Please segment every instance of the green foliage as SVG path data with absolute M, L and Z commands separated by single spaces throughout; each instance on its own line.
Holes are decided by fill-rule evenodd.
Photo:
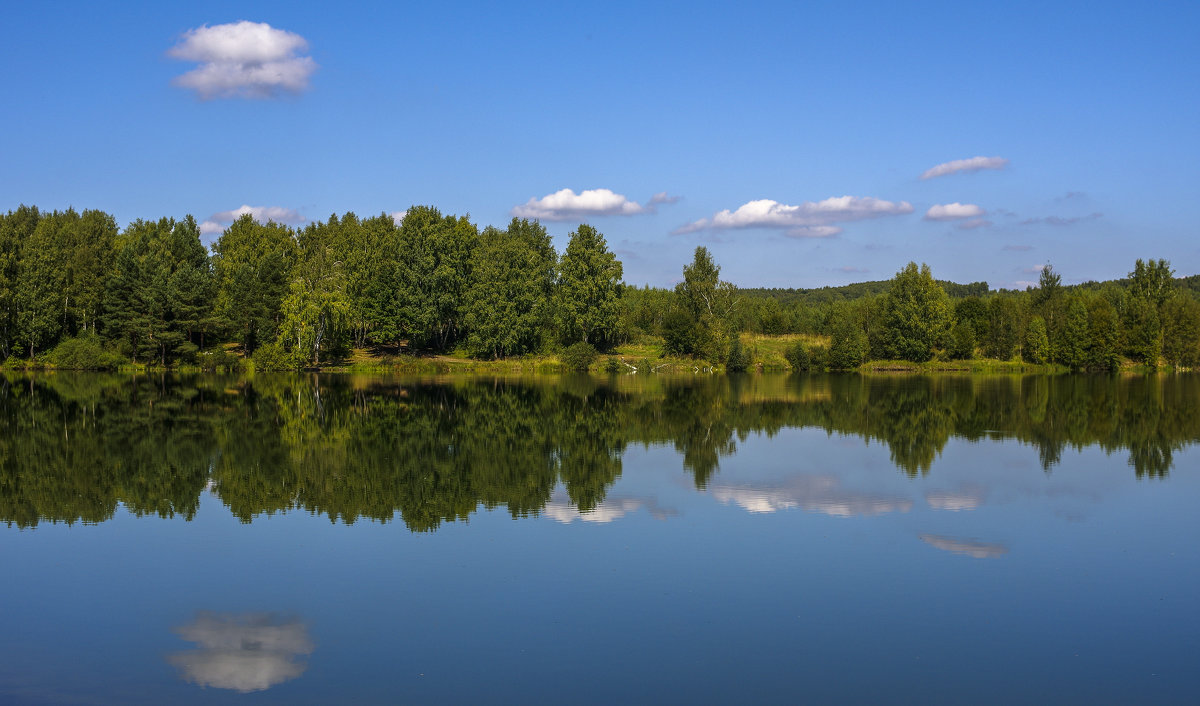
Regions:
M 603 346 L 611 345 L 616 339 L 622 289 L 623 266 L 608 249 L 604 236 L 591 226 L 584 224 L 570 234 L 570 239 L 559 266 L 558 293 L 556 311 L 561 334 L 566 341 L 580 341 Z
M 1062 337 L 1058 347 L 1059 362 L 1074 370 L 1079 370 L 1088 367 L 1090 357 L 1088 349 L 1089 345 L 1088 314 L 1086 306 L 1080 299 L 1076 298 L 1068 306 Z
M 576 371 L 580 372 L 587 371 L 598 355 L 596 348 L 589 343 L 581 341 L 566 348 L 561 355 L 560 358 L 565 368 L 569 371 Z
M 1037 364 L 1044 364 L 1050 362 L 1050 347 L 1045 320 L 1038 315 L 1033 317 L 1027 329 L 1022 349 L 1023 359 L 1027 362 Z
M 669 310 L 663 319 L 661 326 L 665 353 L 676 355 L 693 355 L 697 353 L 699 347 L 700 335 L 698 324 L 689 311 L 682 308 L 677 307 Z
M 833 370 L 849 370 L 854 369 L 866 362 L 869 351 L 869 345 L 868 336 L 859 323 L 852 318 L 846 317 L 836 323 L 833 332 L 831 345 L 828 354 L 828 367 Z
M 126 362 L 120 355 L 105 346 L 102 340 L 96 334 L 88 334 L 75 338 L 69 338 L 62 341 L 46 357 L 56 368 L 75 370 L 115 370 Z
M 1132 296 L 1127 303 L 1125 314 L 1125 346 L 1127 356 L 1150 369 L 1157 367 L 1161 351 L 1161 323 L 1156 305 L 1151 299 L 1143 296 Z
M 1087 350 L 1087 368 L 1094 370 L 1112 371 L 1118 369 L 1120 362 L 1119 346 L 1120 332 L 1120 323 L 1116 308 L 1106 298 L 1097 296 L 1092 298 L 1088 305 Z
M 883 329 L 881 333 L 882 349 L 886 357 L 921 362 L 933 357 L 934 349 L 943 345 L 952 325 L 952 309 L 948 295 L 934 280 L 928 266 L 910 262 L 893 280 L 884 301 L 883 318 Z
M 557 257 L 545 228 L 535 221 L 514 218 L 504 231 L 489 227 L 483 233 L 474 258 L 475 280 L 468 294 L 467 323 L 469 330 L 468 347 L 475 357 L 493 358 L 530 353 L 540 350 L 552 322 L 551 307 L 556 277 Z
M 734 335 L 726 361 L 726 370 L 729 372 L 743 372 L 747 371 L 752 361 L 748 352 L 744 349 L 739 336 Z
M 272 342 L 261 346 L 255 351 L 252 357 L 255 372 L 293 371 L 303 369 L 309 363 L 305 353 L 277 342 Z
M 259 224 L 248 214 L 242 216 L 227 229 L 213 246 L 213 260 L 217 281 L 216 314 L 247 353 L 252 353 L 261 343 L 273 341 L 277 336 L 281 303 L 290 290 L 292 269 L 297 261 L 297 244 L 292 230 L 286 226 L 271 222 Z
M 623 372 L 625 368 L 619 360 L 615 357 L 609 357 L 605 363 L 604 368 L 604 372 L 611 375 Z
M 809 351 L 809 349 L 802 341 L 798 341 L 784 352 L 784 356 L 792 370 L 796 372 L 807 372 L 814 369 L 813 364 L 813 358 Z
M 676 294 L 682 307 L 691 317 L 695 325 L 695 337 L 691 353 L 715 361 L 724 359 L 729 349 L 729 340 L 733 333 L 732 326 L 738 302 L 734 285 L 720 279 L 720 269 L 704 246 L 700 246 L 695 249 L 693 262 L 683 268 L 683 281 L 676 286 Z
M 994 296 L 987 302 L 987 331 L 983 339 L 984 354 L 988 357 L 1006 361 L 1012 359 L 1020 341 L 1021 311 L 1017 301 L 1009 297 Z
M 974 358 L 976 343 L 974 327 L 967 321 L 959 321 L 952 330 L 947 340 L 946 353 L 947 357 L 952 360 L 966 360 Z
M 1164 308 L 1163 323 L 1163 340 L 1162 353 L 1167 363 L 1176 368 L 1200 368 L 1200 303 L 1188 296 L 1178 295 L 1168 300 Z
M 1170 297 L 1174 289 L 1173 272 L 1168 261 L 1163 259 L 1145 261 L 1138 259 L 1135 263 L 1135 269 L 1129 273 L 1130 283 L 1129 292 L 1131 297 L 1137 299 L 1144 299 L 1150 302 L 1160 311 Z

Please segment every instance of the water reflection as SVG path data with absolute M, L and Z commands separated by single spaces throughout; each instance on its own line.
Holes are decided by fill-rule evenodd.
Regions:
M 785 486 L 772 488 L 758 487 L 714 486 L 711 490 L 713 497 L 724 504 L 732 503 L 751 513 L 769 513 L 792 508 L 839 517 L 870 516 L 893 512 L 908 512 L 914 503 L 908 498 L 851 491 L 842 487 L 838 478 L 833 476 L 797 477 Z
M 1049 473 L 1066 450 L 1092 446 L 1126 455 L 1137 477 L 1166 478 L 1178 450 L 1200 439 L 1200 376 L 904 377 L 821 376 L 546 378 L 405 380 L 351 376 L 262 376 L 250 378 L 59 374 L 8 378 L 0 391 L 0 521 L 31 528 L 41 521 L 103 522 L 121 505 L 135 514 L 192 519 L 207 488 L 246 523 L 261 515 L 301 508 L 339 522 L 402 520 L 412 531 L 431 531 L 445 522 L 466 519 L 480 507 L 505 509 L 515 517 L 545 514 L 557 520 L 605 522 L 649 506 L 645 499 L 606 497 L 623 470 L 622 459 L 630 445 L 672 447 L 693 486 L 756 513 L 795 507 L 838 516 L 906 511 L 912 502 L 899 498 L 848 495 L 833 476 L 803 478 L 787 486 L 746 487 L 719 475 L 721 465 L 750 433 L 773 435 L 786 428 L 814 428 L 885 444 L 894 466 L 909 476 L 927 475 L 951 438 L 977 441 L 1007 438 L 1029 446 Z M 978 506 L 984 496 L 969 490 L 928 494 L 925 501 L 936 510 L 967 510 Z
M 969 539 L 962 539 L 926 534 L 921 534 L 920 539 L 934 547 L 952 553 L 965 555 L 975 558 L 996 558 L 1009 552 L 1008 548 L 1001 544 L 981 542 Z
M 194 621 L 175 629 L 182 639 L 197 644 L 197 649 L 175 653 L 168 656 L 167 661 L 179 669 L 181 678 L 200 686 L 234 690 L 245 693 L 263 690 L 298 677 L 306 670 L 307 664 L 302 658 L 312 653 L 315 647 L 302 620 L 268 613 L 226 614 L 200 612 Z

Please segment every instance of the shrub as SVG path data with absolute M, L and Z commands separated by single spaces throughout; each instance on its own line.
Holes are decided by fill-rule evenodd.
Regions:
M 609 374 L 616 374 L 621 373 L 624 368 L 623 364 L 615 357 L 609 357 L 604 366 L 604 371 Z
M 974 357 L 976 340 L 974 330 L 968 322 L 959 322 L 951 332 L 945 353 L 950 360 L 966 360 Z
M 97 336 L 85 335 L 75 338 L 69 338 L 63 341 L 47 355 L 48 362 L 61 369 L 84 370 L 114 370 L 126 362 L 119 354 L 106 348 Z
M 749 354 L 743 349 L 739 336 L 734 335 L 726 364 L 726 372 L 744 372 L 748 369 L 751 361 Z
M 196 358 L 197 365 L 203 370 L 208 371 L 224 370 L 231 371 L 235 371 L 241 367 L 241 359 L 235 354 L 220 348 L 208 350 L 198 354 Z
M 590 366 L 598 356 L 596 349 L 589 343 L 585 342 L 580 342 L 571 345 L 564 350 L 560 357 L 564 366 L 568 371 L 577 372 L 587 371 Z
M 286 349 L 277 343 L 271 343 L 262 346 L 255 351 L 252 357 L 255 371 L 291 371 L 300 370 L 307 363 L 307 359 L 301 353 Z
M 784 356 L 794 372 L 805 372 L 813 369 L 812 358 L 808 349 L 803 342 L 797 341 L 794 345 L 785 350 Z

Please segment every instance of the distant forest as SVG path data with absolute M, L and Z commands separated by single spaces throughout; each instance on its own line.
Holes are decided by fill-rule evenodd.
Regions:
M 0 216 L 0 357 L 8 367 L 111 368 L 130 363 L 160 367 L 238 368 L 249 357 L 258 369 L 293 369 L 333 364 L 360 348 L 424 354 L 450 353 L 488 359 L 585 349 L 602 351 L 650 338 L 661 341 L 664 353 L 745 368 L 748 360 L 738 334 L 809 334 L 809 344 L 797 343 L 786 356 L 794 369 L 850 369 L 868 360 L 928 361 L 982 357 L 1093 370 L 1115 369 L 1125 362 L 1192 368 L 1200 364 L 1200 275 L 1177 279 L 1166 260 L 1137 261 L 1126 279 L 1067 286 L 1052 266 L 1043 268 L 1038 286 L 1021 291 L 990 290 L 986 282 L 959 284 L 936 280 L 927 266 L 910 263 L 890 280 L 815 289 L 740 289 L 720 278 L 720 268 L 706 248 L 698 247 L 675 289 L 624 285 L 622 265 L 597 229 L 583 223 L 571 233 L 564 252 L 558 253 L 539 222 L 515 218 L 504 228 L 479 228 L 466 217 L 443 214 L 433 206 L 413 206 L 398 225 L 388 213 L 364 219 L 350 213 L 297 228 L 241 216 L 207 250 L 194 217 L 136 220 L 121 230 L 112 215 L 97 210 L 46 212 L 25 205 Z

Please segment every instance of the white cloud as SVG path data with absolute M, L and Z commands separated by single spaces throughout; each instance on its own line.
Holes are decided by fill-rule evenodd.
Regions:
M 206 220 L 199 224 L 199 231 L 202 235 L 206 235 L 220 233 L 224 230 L 225 226 L 212 220 Z
M 795 237 L 828 237 L 841 232 L 841 228 L 832 224 L 911 213 L 914 209 L 907 201 L 892 202 L 871 197 L 859 197 L 846 195 L 815 202 L 810 201 L 794 206 L 767 199 L 750 201 L 734 211 L 723 210 L 706 219 L 700 219 L 675 230 L 674 234 L 684 234 L 707 230 L 720 230 L 760 228 L 785 230 L 787 235 Z
M 971 540 L 965 540 L 927 534 L 923 534 L 918 537 L 923 541 L 939 549 L 953 553 L 962 554 L 976 558 L 994 558 L 1005 554 L 1010 550 L 1002 544 L 986 543 Z
M 272 98 L 284 93 L 298 93 L 308 88 L 309 79 L 318 66 L 311 57 L 298 55 L 308 49 L 307 41 L 298 34 L 275 28 L 266 23 L 241 22 L 199 27 L 184 33 L 179 43 L 166 53 L 173 58 L 200 63 L 198 67 L 174 79 L 173 84 L 196 91 L 202 99 L 221 98 Z
M 549 221 L 571 220 L 580 218 L 617 215 L 626 216 L 653 213 L 658 205 L 676 203 L 680 198 L 671 196 L 664 192 L 657 193 L 644 205 L 605 188 L 584 190 L 577 194 L 571 189 L 565 188 L 541 198 L 532 198 L 524 204 L 513 208 L 510 214 L 516 217 Z
M 395 225 L 398 226 L 400 225 L 407 214 L 407 210 L 402 211 L 394 211 L 389 214 L 392 218 Z
M 980 217 L 987 213 L 977 205 L 954 202 L 947 204 L 935 204 L 928 209 L 924 217 L 925 220 L 941 221 Z
M 963 172 L 973 172 L 987 169 L 994 170 L 1002 169 L 1010 163 L 1007 158 L 977 156 L 972 158 L 949 161 L 935 166 L 927 170 L 921 175 L 920 179 L 925 180 L 937 177 Z
M 314 646 L 303 623 L 295 618 L 283 619 L 268 613 L 233 615 L 200 613 L 194 622 L 175 629 L 183 639 L 197 644 L 199 649 L 169 655 L 166 660 L 180 669 L 184 679 L 197 685 L 236 690 L 242 693 L 264 690 L 279 683 L 299 677 L 308 665 L 296 658 L 313 653 Z
M 251 215 L 256 221 L 263 222 L 272 221 L 279 223 L 294 225 L 303 223 L 307 220 L 294 209 L 276 206 L 256 206 L 242 205 L 236 209 L 214 213 L 205 223 L 221 223 L 228 224 L 247 214 Z

